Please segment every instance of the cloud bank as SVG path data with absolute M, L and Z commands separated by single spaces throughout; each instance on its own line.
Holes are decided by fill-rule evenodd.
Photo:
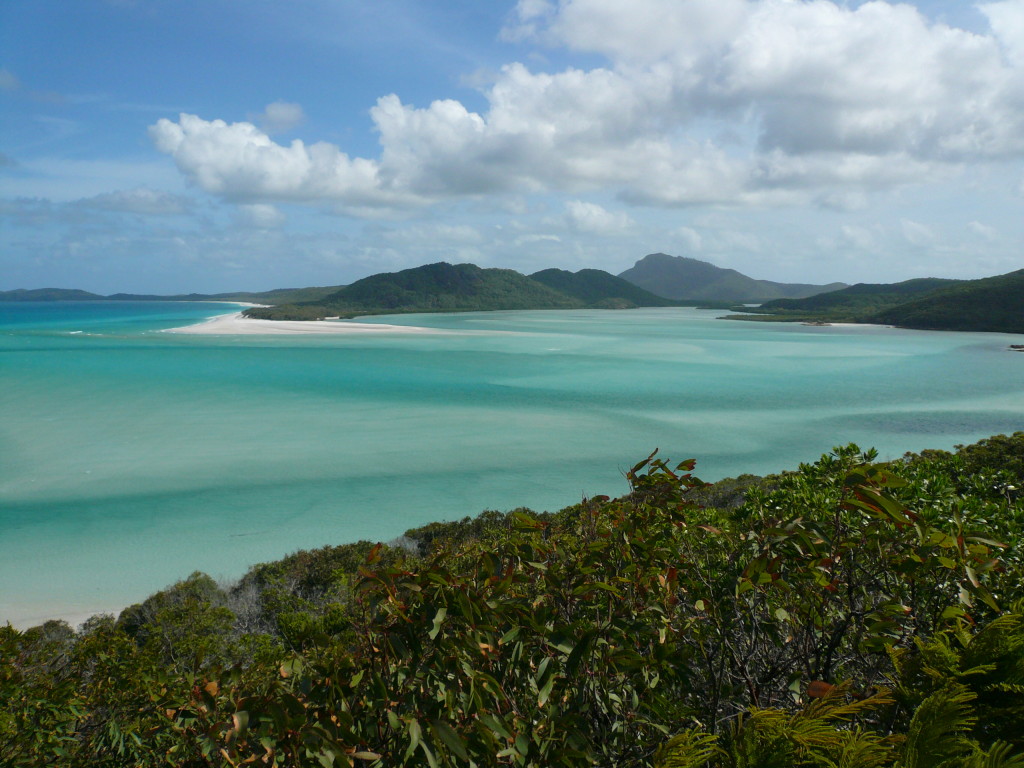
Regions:
M 197 187 L 226 200 L 246 203 L 325 202 L 357 210 L 425 205 L 447 199 L 502 193 L 562 192 L 577 195 L 601 189 L 634 204 L 655 206 L 816 204 L 843 209 L 863 207 L 865 196 L 877 190 L 949 177 L 965 164 L 1024 158 L 1024 0 L 1005 0 L 978 6 L 991 25 L 986 35 L 931 22 L 912 6 L 869 1 L 853 9 L 829 0 L 519 0 L 503 38 L 604 57 L 606 66 L 545 73 L 515 62 L 504 67 L 485 91 L 486 110 L 475 113 L 456 100 L 438 100 L 425 107 L 410 106 L 393 94 L 382 97 L 369 112 L 382 149 L 376 158 L 354 158 L 326 142 L 278 144 L 267 134 L 301 120 L 301 106 L 277 102 L 260 119 L 265 127 L 183 114 L 176 120 L 161 119 L 149 129 L 154 142 Z M 568 217 L 587 227 L 587 212 L 579 208 Z

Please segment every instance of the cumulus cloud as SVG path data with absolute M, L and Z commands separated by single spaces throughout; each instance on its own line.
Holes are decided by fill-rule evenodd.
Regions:
M 601 235 L 612 235 L 621 234 L 630 229 L 634 224 L 633 220 L 623 212 L 612 212 L 597 204 L 575 200 L 567 202 L 565 217 L 567 224 L 574 230 L 585 233 Z
M 193 115 L 181 114 L 177 123 L 164 118 L 149 128 L 150 135 L 158 149 L 173 158 L 179 170 L 202 189 L 231 201 L 290 200 L 302 201 L 332 199 L 366 205 L 388 202 L 391 197 L 383 190 L 377 162 L 360 158 L 352 159 L 336 147 L 324 142 L 308 145 L 297 139 L 288 146 L 279 145 L 252 124 L 245 122 L 229 124 L 221 120 L 207 121 Z
M 979 10 L 988 18 L 992 31 L 1002 44 L 1007 54 L 1011 58 L 1019 65 L 1024 64 L 1024 3 L 1019 0 L 1003 0 L 999 2 L 983 3 L 978 6 Z
M 142 187 L 128 190 L 121 190 L 97 195 L 79 200 L 76 204 L 85 208 L 149 215 L 172 215 L 185 213 L 190 207 L 190 201 L 183 197 Z
M 306 116 L 300 104 L 281 101 L 275 101 L 267 106 L 262 114 L 255 116 L 255 121 L 261 126 L 266 133 L 272 135 L 290 132 L 305 122 Z
M 299 106 L 277 101 L 252 125 L 181 115 L 177 121 L 163 119 L 149 129 L 156 146 L 174 159 L 181 172 L 206 191 L 237 202 L 331 201 L 353 211 L 433 203 L 446 198 L 502 193 L 611 191 L 630 204 L 673 206 L 724 204 L 755 206 L 812 202 L 842 210 L 860 209 L 875 190 L 945 178 L 964 163 L 1024 157 L 1024 0 L 1005 0 L 980 6 L 992 24 L 990 34 L 977 34 L 931 22 L 911 5 L 874 1 L 853 7 L 833 1 L 715 0 L 520 0 L 503 34 L 508 39 L 533 41 L 606 58 L 606 66 L 546 73 L 515 63 L 505 66 L 483 93 L 487 107 L 478 113 L 450 98 L 417 108 L 391 93 L 369 110 L 382 147 L 377 158 L 352 158 L 334 144 L 275 143 L 268 135 L 301 117 Z

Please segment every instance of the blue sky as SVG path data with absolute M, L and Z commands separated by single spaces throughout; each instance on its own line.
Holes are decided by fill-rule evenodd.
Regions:
M 77 287 L 100 292 L 207 292 L 346 283 L 369 274 L 443 260 L 519 269 L 597 267 L 618 273 L 650 251 L 693 256 L 761 278 L 795 281 L 887 282 L 921 276 L 978 277 L 1024 268 L 1024 0 L 895 3 L 818 0 L 522 0 L 518 2 L 293 0 L 5 0 L 0 12 L 0 288 Z

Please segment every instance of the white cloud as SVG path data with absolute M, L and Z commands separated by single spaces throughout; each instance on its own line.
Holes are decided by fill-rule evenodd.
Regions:
M 149 128 L 150 135 L 159 150 L 171 156 L 182 173 L 204 190 L 233 201 L 284 200 L 311 200 L 334 199 L 357 205 L 372 205 L 388 202 L 378 175 L 378 163 L 363 159 L 351 159 L 336 147 L 322 141 L 308 146 L 296 139 L 287 147 L 277 144 L 252 124 L 244 122 L 228 124 L 221 120 L 207 121 L 193 115 L 181 114 L 177 123 L 164 118 Z
M 501 39 L 512 42 L 525 40 L 537 34 L 539 22 L 545 17 L 549 17 L 554 13 L 555 7 L 549 0 L 519 0 L 513 14 L 514 19 L 501 32 Z
M 305 122 L 306 116 L 300 104 L 281 101 L 277 101 L 267 105 L 263 113 L 255 116 L 255 120 L 263 129 L 266 133 L 272 135 L 290 132 Z
M 259 229 L 272 229 L 282 226 L 287 219 L 285 214 L 272 205 L 261 203 L 254 204 L 243 204 L 238 206 L 238 212 L 243 223 L 249 226 Z
M 1024 3 L 1020 0 L 1003 0 L 999 2 L 983 3 L 978 5 L 978 9 L 988 18 L 992 31 L 1002 44 L 1008 56 L 1018 65 L 1024 64 Z
M 613 235 L 622 234 L 630 229 L 634 224 L 633 220 L 623 212 L 611 212 L 599 205 L 577 200 L 567 202 L 565 217 L 567 224 L 573 229 L 579 232 L 601 235 Z
M 483 94 L 487 107 L 477 112 L 450 98 L 416 108 L 391 93 L 369 110 L 382 147 L 378 158 L 353 158 L 333 144 L 276 143 L 267 135 L 302 116 L 299 106 L 277 101 L 260 119 L 263 128 L 182 114 L 177 122 L 163 119 L 149 129 L 155 143 L 200 188 L 234 202 L 329 201 L 358 216 L 389 206 L 415 206 L 455 197 L 559 191 L 579 195 L 599 189 L 634 204 L 668 206 L 719 205 L 760 206 L 814 203 L 841 210 L 859 210 L 876 190 L 945 179 L 969 162 L 1024 158 L 1024 64 L 1017 55 L 1024 0 L 1007 0 L 982 6 L 996 31 L 985 36 L 931 22 L 911 5 L 872 1 L 853 7 L 830 0 L 519 0 L 505 37 L 536 40 L 608 58 L 608 66 L 543 73 L 514 62 L 504 67 Z

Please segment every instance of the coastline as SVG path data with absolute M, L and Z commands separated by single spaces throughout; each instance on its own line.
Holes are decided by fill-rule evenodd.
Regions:
M 19 631 L 24 631 L 31 628 L 41 626 L 50 621 L 64 621 L 73 629 L 78 631 L 85 622 L 96 616 L 110 615 L 116 619 L 129 604 L 116 607 L 108 607 L 91 610 L 82 608 L 78 606 L 54 606 L 52 610 L 48 610 L 44 605 L 38 605 L 31 611 L 14 611 L 4 614 L 0 621 L 0 626 L 10 626 Z M 142 597 L 138 602 L 146 599 Z
M 363 324 L 340 320 L 295 321 L 254 319 L 246 317 L 240 312 L 215 316 L 196 324 L 163 330 L 164 333 L 199 335 L 220 335 L 345 334 L 437 334 L 445 331 L 417 326 L 405 326 L 385 324 Z

